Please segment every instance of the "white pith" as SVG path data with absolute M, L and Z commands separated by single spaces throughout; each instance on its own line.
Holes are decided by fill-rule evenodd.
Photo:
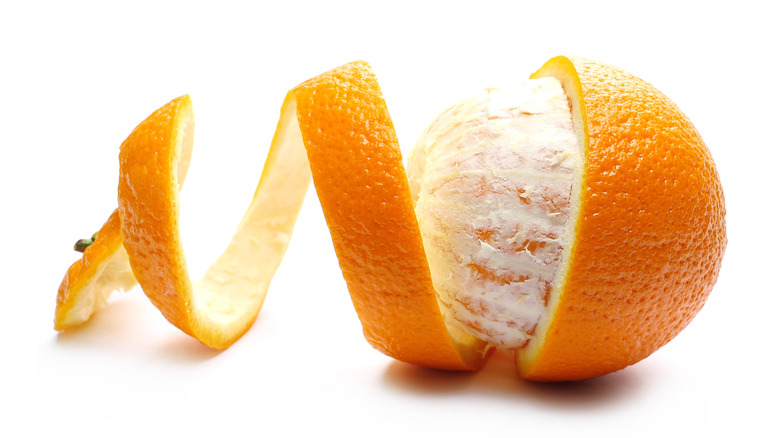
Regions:
M 561 263 L 571 240 L 570 214 L 573 182 L 581 179 L 583 158 L 573 123 L 569 102 L 559 82 L 551 78 L 530 80 L 513 90 L 490 89 L 457 104 L 439 115 L 421 137 L 411 155 L 408 168 L 411 189 L 434 284 L 446 323 L 501 348 L 518 349 L 529 342 L 551 298 L 560 288 L 563 279 Z
M 120 244 L 116 251 L 109 255 L 104 262 L 99 265 L 97 270 L 77 296 L 77 300 L 73 306 L 73 312 L 68 314 L 62 325 L 78 325 L 88 320 L 92 314 L 104 306 L 113 291 L 126 291 L 132 289 L 137 283 L 129 264 L 127 252 Z

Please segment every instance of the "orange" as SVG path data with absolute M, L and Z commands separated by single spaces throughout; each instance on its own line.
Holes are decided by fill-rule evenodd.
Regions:
M 290 90 L 283 104 L 279 122 L 256 193 L 229 246 L 199 282 L 190 281 L 179 233 L 178 193 L 186 172 L 192 146 L 193 125 L 190 99 L 185 95 L 164 106 L 139 125 L 122 145 L 120 155 L 119 207 L 81 259 L 68 272 L 58 295 L 57 330 L 83 322 L 104 300 L 113 283 L 112 271 L 129 264 L 144 292 L 170 322 L 207 345 L 224 349 L 242 336 L 257 316 L 274 272 L 284 253 L 311 177 L 314 182 L 349 292 L 369 343 L 383 353 L 406 362 L 443 369 L 470 370 L 480 369 L 495 344 L 480 323 L 467 325 L 447 317 L 451 303 L 445 300 L 430 272 L 445 270 L 450 266 L 427 247 L 415 209 L 422 182 L 407 178 L 393 125 L 374 74 L 366 62 L 353 62 L 320 75 Z M 647 83 L 616 68 L 585 59 L 558 57 L 545 64 L 532 78 L 554 77 L 565 92 L 566 115 L 579 148 L 579 166 L 569 178 L 571 198 L 545 197 L 549 216 L 567 215 L 566 238 L 555 243 L 553 237 L 514 239 L 517 251 L 537 257 L 557 244 L 555 281 L 539 283 L 541 313 L 525 331 L 529 339 L 514 346 L 500 345 L 515 351 L 520 376 L 536 380 L 575 380 L 606 374 L 637 362 L 671 340 L 699 312 L 715 283 L 726 244 L 724 196 L 712 157 L 692 124 L 671 101 Z M 466 261 L 479 280 L 503 285 L 528 280 L 528 275 L 511 277 L 489 265 Z M 474 238 L 488 247 L 500 230 L 474 226 Z M 470 290 L 463 290 L 464 306 L 479 315 L 484 310 Z M 474 203 L 488 202 L 491 183 L 477 187 Z M 415 174 L 425 175 L 435 164 L 412 159 Z M 523 188 L 515 195 L 532 209 L 539 201 Z M 133 286 L 127 274 L 112 286 Z M 498 153 L 525 159 L 510 148 Z

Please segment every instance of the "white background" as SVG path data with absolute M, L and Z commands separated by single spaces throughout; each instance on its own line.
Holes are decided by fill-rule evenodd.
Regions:
M 778 127 L 777 46 L 780 36 L 770 2 L 705 3 L 689 6 L 683 2 L 514 2 L 283 2 L 257 3 L 133 1 L 115 7 L 106 2 L 3 2 L 0 8 L 0 210 L 2 230 L 0 316 L 0 436 L 420 436 L 424 435 L 675 436 L 739 432 L 741 436 L 778 436 L 778 284 Z M 694 122 L 715 156 L 726 192 L 729 243 L 719 282 L 702 312 L 682 334 L 645 361 L 613 375 L 578 383 L 543 385 L 517 380 L 510 357 L 498 354 L 481 373 L 447 373 L 421 369 L 393 361 L 372 349 L 365 341 L 344 285 L 316 196 L 310 191 L 288 252 L 272 284 L 264 309 L 248 334 L 223 353 L 211 351 L 169 325 L 138 289 L 116 297 L 83 328 L 59 335 L 52 328 L 56 290 L 68 266 L 78 258 L 71 244 L 97 230 L 116 204 L 119 145 L 136 124 L 168 100 L 188 92 L 193 98 L 197 124 L 194 157 L 182 196 L 185 245 L 192 271 L 203 270 L 229 238 L 254 190 L 286 91 L 305 79 L 354 59 L 369 60 L 379 79 L 405 152 L 434 115 L 469 91 L 524 79 L 550 57 L 561 54 L 585 56 L 619 66 L 649 81 L 673 99 Z

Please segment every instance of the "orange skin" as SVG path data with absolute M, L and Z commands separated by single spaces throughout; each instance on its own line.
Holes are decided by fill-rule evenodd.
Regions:
M 556 76 L 565 86 L 577 115 L 584 118 L 586 161 L 576 239 L 564 292 L 539 354 L 532 363 L 519 364 L 521 377 L 537 380 L 576 380 L 605 374 L 638 362 L 668 342 L 683 329 L 703 306 L 716 281 L 726 245 L 725 202 L 721 185 L 711 154 L 689 119 L 665 96 L 649 84 L 617 68 L 589 60 L 554 58 L 533 76 Z
M 359 62 L 343 66 L 300 85 L 296 90 L 301 131 L 307 148 L 313 179 L 333 241 L 340 265 L 367 340 L 373 347 L 390 356 L 406 362 L 437 368 L 459 370 L 477 369 L 484 363 L 487 347 L 484 343 L 471 340 L 476 344 L 459 350 L 450 337 L 440 314 L 394 128 L 376 79 L 367 63 Z
M 156 111 L 136 127 L 120 148 L 119 210 L 122 221 L 122 237 L 135 275 L 148 297 L 167 319 L 183 331 L 194 336 L 187 298 L 178 291 L 191 289 L 190 280 L 179 237 L 178 214 L 178 184 L 171 176 L 175 172 L 177 147 L 175 137 L 180 135 L 178 131 L 182 118 L 192 119 L 191 102 L 189 96 L 182 96 L 170 102 Z
M 118 211 L 115 210 L 100 229 L 94 242 L 85 249 L 82 257 L 71 265 L 62 281 L 58 290 L 54 330 L 64 330 L 79 325 L 84 322 L 83 318 L 77 315 L 83 311 L 77 307 L 79 295 L 90 279 L 97 275 L 101 264 L 122 248 L 122 243 Z

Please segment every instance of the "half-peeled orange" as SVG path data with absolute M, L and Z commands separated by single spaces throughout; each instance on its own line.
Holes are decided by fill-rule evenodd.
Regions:
M 288 93 L 261 180 L 252 202 L 230 245 L 201 281 L 193 283 L 189 277 L 178 230 L 178 190 L 186 172 L 193 134 L 189 98 L 175 99 L 140 125 L 122 145 L 118 211 L 103 229 L 115 229 L 121 221 L 122 239 L 102 229 L 96 242 L 70 270 L 59 291 L 56 329 L 83 322 L 103 299 L 81 300 L 78 293 L 101 276 L 95 266 L 114 260 L 123 267 L 121 242 L 140 286 L 171 323 L 208 345 L 224 349 L 241 336 L 255 320 L 272 276 L 283 255 L 311 174 L 325 215 L 344 277 L 369 343 L 386 354 L 409 363 L 447 369 L 479 369 L 493 345 L 515 351 L 521 377 L 538 380 L 578 380 L 614 371 L 639 361 L 672 339 L 699 312 L 715 282 L 726 243 L 724 198 L 712 157 L 692 124 L 673 103 L 647 83 L 616 68 L 589 60 L 560 57 L 548 61 L 520 95 L 492 93 L 449 109 L 433 123 L 413 152 L 408 182 L 391 120 L 373 73 L 365 62 L 350 63 L 303 83 Z M 81 309 L 77 319 L 63 317 L 70 308 Z M 100 298 L 109 287 L 100 282 Z
M 516 352 L 520 376 L 537 380 L 574 380 L 601 375 L 638 362 L 668 342 L 687 325 L 703 305 L 715 283 L 726 244 L 724 197 L 713 159 L 690 120 L 665 96 L 647 83 L 615 67 L 584 59 L 558 57 L 547 62 L 520 93 L 503 93 L 493 90 L 455 106 L 438 117 L 421 139 L 413 153 L 410 168 L 417 209 L 436 286 L 448 321 L 473 335 Z

